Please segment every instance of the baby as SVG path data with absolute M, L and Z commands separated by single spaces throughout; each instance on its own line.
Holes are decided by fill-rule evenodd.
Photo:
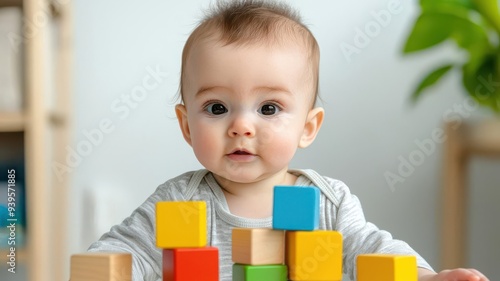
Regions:
M 324 110 L 316 105 L 319 71 L 319 47 L 312 33 L 302 24 L 298 14 L 284 4 L 266 1 L 237 0 L 218 3 L 191 34 L 183 50 L 180 89 L 181 102 L 175 109 L 183 136 L 205 169 L 186 173 L 164 183 L 137 209 L 122 224 L 115 226 L 98 241 L 91 245 L 89 251 L 116 251 L 133 253 L 133 280 L 161 280 L 162 265 L 161 251 L 155 245 L 155 203 L 159 201 L 177 201 L 194 200 L 207 202 L 208 244 L 219 248 L 220 280 L 231 281 L 231 232 L 233 227 L 266 228 L 272 227 L 273 187 L 277 185 L 317 186 L 320 190 L 320 229 L 340 231 L 344 239 L 344 270 L 354 281 L 356 256 L 365 253 L 387 253 L 417 255 L 419 280 L 464 280 L 487 281 L 486 277 L 474 269 L 462 269 L 448 270 L 437 273 L 405 242 L 393 239 L 391 235 L 365 220 L 360 203 L 343 182 L 319 175 L 314 170 L 289 170 L 289 164 L 297 149 L 308 147 L 316 138 L 324 118 Z

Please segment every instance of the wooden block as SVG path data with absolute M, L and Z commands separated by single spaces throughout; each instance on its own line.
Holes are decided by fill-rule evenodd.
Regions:
M 315 187 L 279 186 L 274 187 L 273 212 L 273 229 L 290 230 L 304 230 L 309 231 L 318 229 L 319 225 L 319 189 Z
M 370 281 L 374 280 L 381 281 L 417 281 L 418 278 L 416 256 L 393 255 L 373 254 L 365 254 L 357 256 L 357 281 Z
M 289 270 L 289 279 L 294 280 L 321 280 L 338 281 L 342 280 L 342 236 L 339 232 L 333 231 L 326 231 L 321 230 L 312 232 L 302 231 L 286 231 L 286 255 L 285 260 Z
M 232 231 L 232 258 L 233 262 L 242 264 L 253 265 L 259 265 L 284 264 L 285 235 L 284 231 L 280 230 L 266 229 L 262 228 L 258 229 L 238 228 L 234 228 Z
M 163 281 L 191 281 L 195 280 L 212 281 L 219 281 L 219 266 L 218 249 L 215 247 L 205 247 L 201 248 L 189 248 L 167 249 L 163 249 Z
M 72 255 L 70 260 L 70 281 L 86 281 L 90 280 L 97 281 L 128 281 L 132 280 L 132 258 L 131 254 L 125 253 L 112 253 L 93 252 L 89 253 L 84 253 Z
M 207 245 L 206 203 L 203 201 L 184 201 L 182 202 L 158 202 L 156 206 L 156 243 L 157 247 L 167 249 L 178 248 L 203 247 Z
M 287 269 L 286 265 L 255 265 L 233 264 L 233 281 L 287 281 Z

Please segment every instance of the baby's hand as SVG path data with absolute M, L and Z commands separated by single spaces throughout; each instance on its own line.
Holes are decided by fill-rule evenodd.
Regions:
M 431 274 L 423 276 L 418 280 L 422 281 L 489 281 L 489 279 L 480 272 L 474 269 L 470 269 L 458 268 L 459 269 L 444 270 L 436 274 Z

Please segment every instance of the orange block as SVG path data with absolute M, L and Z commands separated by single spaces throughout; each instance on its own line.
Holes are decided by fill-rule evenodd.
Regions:
M 204 247 L 200 248 L 187 248 L 167 249 L 163 249 L 163 281 L 192 281 L 196 280 L 211 281 L 219 281 L 219 268 L 218 249 L 215 247 Z
M 277 230 L 261 228 L 260 229 L 238 228 L 234 228 L 232 231 L 232 259 L 235 263 L 251 265 L 259 265 L 284 264 L 285 234 L 283 230 Z

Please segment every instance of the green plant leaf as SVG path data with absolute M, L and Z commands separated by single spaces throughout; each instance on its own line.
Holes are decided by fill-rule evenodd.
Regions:
M 451 29 L 449 24 L 445 20 L 435 16 L 431 14 L 422 14 L 417 19 L 409 36 L 406 41 L 403 51 L 405 53 L 409 53 L 423 50 L 434 46 L 448 39 L 451 33 Z
M 478 10 L 476 5 L 474 4 L 474 0 L 420 0 L 421 14 L 435 12 L 450 14 L 469 20 L 479 25 L 486 30 L 491 27 L 487 22 L 487 20 L 482 13 Z
M 498 61 L 498 54 L 492 53 L 485 55 L 478 67 L 476 66 L 471 66 L 469 62 L 462 67 L 462 82 L 469 95 L 477 101 L 481 105 L 488 107 L 498 114 L 500 113 L 500 74 L 497 69 Z
M 424 90 L 433 85 L 441 79 L 453 66 L 452 64 L 448 64 L 440 67 L 434 70 L 427 75 L 420 83 L 417 88 L 413 93 L 411 97 L 412 102 L 416 102 L 420 97 Z
M 403 50 L 404 54 L 423 50 L 434 46 L 448 39 L 454 39 L 458 46 L 465 49 L 471 53 L 479 51 L 483 53 L 485 49 L 491 48 L 486 32 L 480 26 L 469 19 L 458 15 L 439 11 L 432 11 L 421 14 L 417 20 L 407 40 Z
M 475 7 L 471 0 L 420 0 L 420 6 L 423 12 L 424 11 L 447 8 L 450 9 L 463 10 L 468 11 L 474 9 L 475 9 Z
M 474 7 L 486 20 L 495 30 L 500 36 L 500 14 L 499 10 L 498 1 L 496 0 L 472 0 Z
M 421 13 L 415 22 L 408 36 L 403 49 L 404 54 L 422 51 L 431 48 L 448 40 L 454 41 L 458 47 L 468 52 L 467 62 L 456 62 L 455 65 L 462 64 L 462 82 L 468 94 L 481 105 L 489 108 L 500 116 L 500 19 L 499 0 L 419 0 Z M 452 64 L 442 66 L 430 72 L 420 83 L 411 96 L 411 100 L 415 102 L 427 88 L 435 84 L 451 69 Z

